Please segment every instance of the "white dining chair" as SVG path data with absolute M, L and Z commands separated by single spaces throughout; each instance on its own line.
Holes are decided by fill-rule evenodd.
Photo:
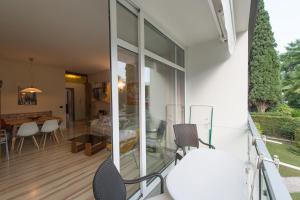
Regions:
M 34 143 L 38 150 L 39 150 L 39 146 L 34 135 L 37 135 L 35 134 L 39 133 L 39 129 L 36 122 L 30 122 L 26 123 L 23 123 L 19 128 L 17 132 L 17 137 L 19 137 L 21 138 L 19 142 L 17 150 L 19 151 L 17 152 L 21 152 L 23 145 L 25 136 L 26 137 L 32 137 Z
M 56 133 L 58 132 L 56 131 L 60 131 L 61 132 L 58 122 L 56 119 L 52 119 L 54 120 L 46 120 L 43 125 L 41 129 L 41 133 L 43 134 L 41 141 L 42 144 L 43 142 L 43 150 L 45 147 L 47 136 L 49 133 L 51 138 L 51 135 L 58 144 L 59 142 L 59 140 Z

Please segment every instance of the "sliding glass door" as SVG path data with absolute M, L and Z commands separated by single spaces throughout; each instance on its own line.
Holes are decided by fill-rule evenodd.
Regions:
M 119 130 L 120 152 L 120 171 L 123 178 L 128 179 L 133 179 L 139 177 L 140 174 L 139 169 L 139 161 L 140 163 L 139 154 L 139 82 L 138 59 L 137 54 L 126 49 L 118 47 L 118 69 L 119 111 Z M 136 191 L 139 187 L 139 185 L 130 185 L 127 189 L 129 195 Z
M 174 141 L 173 125 L 177 123 L 184 123 L 185 86 L 184 49 L 164 34 L 146 18 L 143 10 L 131 4 L 131 1 L 121 0 L 110 0 L 110 7 L 111 30 L 112 94 L 113 134 L 113 159 L 123 178 L 127 179 L 131 179 L 146 175 L 152 172 L 161 172 L 174 161 L 174 152 L 176 148 Z M 147 192 L 150 182 L 134 185 L 127 188 L 128 197 L 140 189 L 141 193 Z M 137 197 L 141 194 L 137 192 Z
M 168 66 L 149 57 L 146 57 L 145 62 L 145 91 L 146 123 L 146 144 L 147 174 L 158 171 L 160 171 L 173 161 L 175 148 L 174 140 L 173 125 L 175 121 L 175 69 Z

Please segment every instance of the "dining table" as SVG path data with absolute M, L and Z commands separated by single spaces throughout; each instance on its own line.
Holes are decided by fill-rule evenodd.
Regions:
M 249 198 L 248 191 L 246 168 L 244 162 L 230 154 L 223 151 L 211 149 L 193 149 L 171 170 L 166 179 L 167 188 L 171 197 L 176 200 L 221 200 L 240 200 Z
M 10 127 L 12 127 L 11 136 L 12 137 L 11 144 L 11 151 L 14 151 L 15 147 L 15 146 L 17 135 L 18 128 L 24 123 L 31 122 L 36 122 L 38 126 L 42 126 L 43 125 L 45 121 L 49 120 L 53 120 L 54 119 L 58 120 L 59 124 L 63 121 L 61 117 L 53 116 L 43 116 L 41 117 L 31 117 L 16 119 L 4 119 L 5 124 Z

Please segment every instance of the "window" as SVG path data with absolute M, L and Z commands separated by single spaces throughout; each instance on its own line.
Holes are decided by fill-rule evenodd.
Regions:
M 182 67 L 184 67 L 184 61 L 185 63 L 184 54 L 184 50 L 178 46 L 176 44 L 176 64 Z
M 155 171 L 159 171 L 166 167 L 174 158 L 174 153 L 175 147 L 174 140 L 173 125 L 175 121 L 175 69 L 153 59 L 146 57 L 145 76 L 145 95 L 146 103 L 145 101 L 146 111 L 146 144 L 147 174 Z
M 119 3 L 117 5 L 117 37 L 135 46 L 138 46 L 138 19 L 136 15 L 134 14 L 128 9 Z
M 139 177 L 139 111 L 139 82 L 138 59 L 138 55 L 135 53 L 120 47 L 118 49 L 118 74 L 119 106 L 119 129 L 120 151 L 120 171 L 123 178 L 128 179 L 133 179 Z M 139 188 L 138 184 L 133 185 L 128 185 L 127 191 L 129 196 Z
M 150 51 L 182 67 L 184 67 L 184 50 L 177 45 L 171 40 L 166 36 L 163 34 L 158 30 L 151 24 L 146 20 L 145 21 L 145 48 Z

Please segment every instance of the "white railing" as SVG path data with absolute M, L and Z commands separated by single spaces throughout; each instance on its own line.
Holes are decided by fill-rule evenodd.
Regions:
M 251 116 L 249 113 L 248 120 L 248 126 L 252 137 L 254 142 L 253 143 L 256 149 L 257 155 L 260 159 L 259 170 L 259 176 L 258 174 L 259 179 L 258 194 L 259 200 L 263 199 L 284 200 L 292 200 L 292 199 L 279 173 L 278 169 L 273 161 L 272 157 L 268 151 L 266 146 L 253 121 Z

